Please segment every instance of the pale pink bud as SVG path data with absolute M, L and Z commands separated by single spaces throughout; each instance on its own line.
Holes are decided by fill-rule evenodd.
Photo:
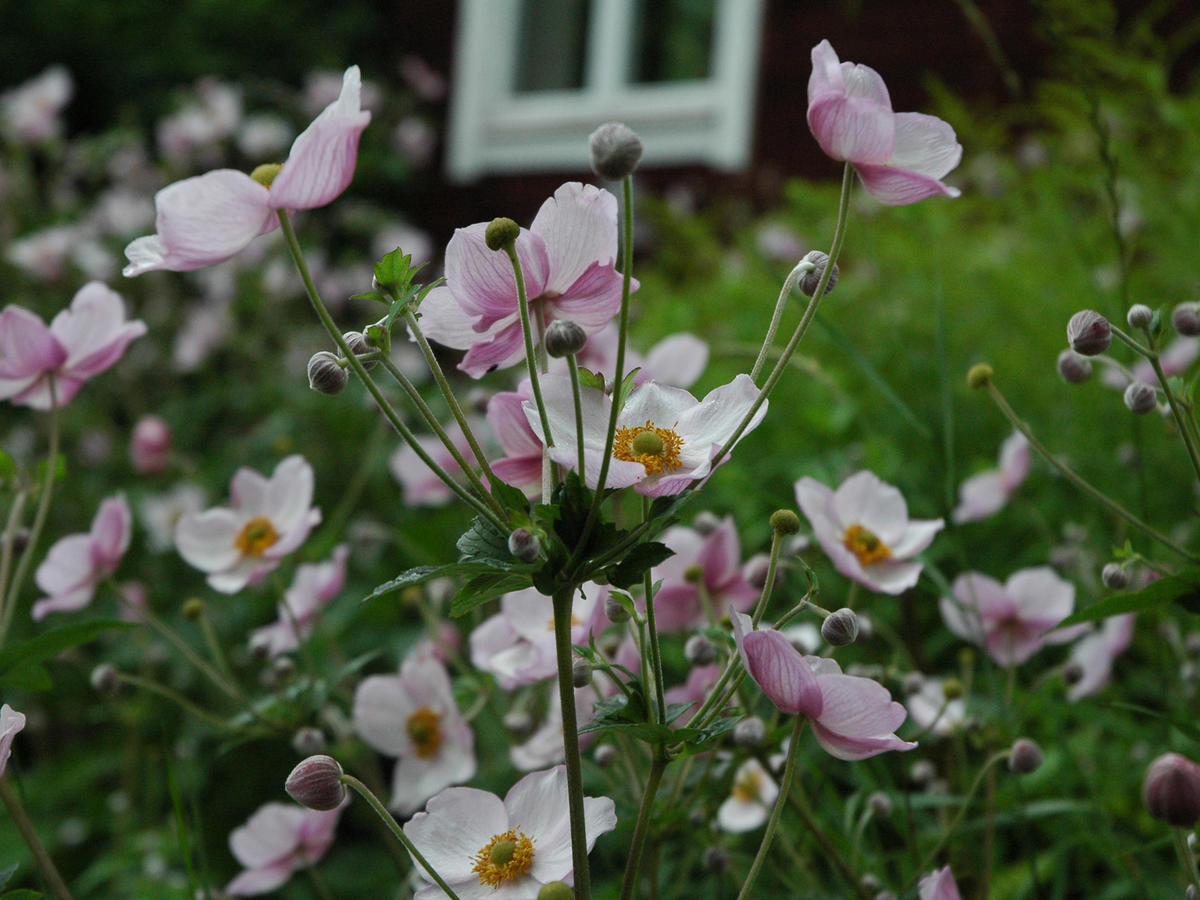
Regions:
M 1200 766 L 1185 757 L 1175 753 L 1167 753 L 1155 759 L 1148 768 L 1143 785 L 1143 800 L 1151 815 L 1174 826 L 1191 829 L 1200 819 Z
M 285 783 L 286 792 L 300 804 L 310 809 L 324 811 L 335 809 L 342 803 L 346 795 L 346 788 L 341 779 L 344 770 L 334 758 L 324 755 L 316 755 L 305 759 L 294 768 Z
M 163 471 L 167 466 L 170 451 L 171 433 L 168 424 L 162 419 L 156 416 L 148 415 L 139 419 L 133 430 L 129 449 L 131 464 L 135 472 L 142 474 L 155 474 Z
M 1107 319 L 1094 310 L 1083 310 L 1071 316 L 1067 328 L 1067 338 L 1072 349 L 1085 356 L 1093 356 L 1103 353 L 1110 346 L 1112 337 L 1111 326 Z

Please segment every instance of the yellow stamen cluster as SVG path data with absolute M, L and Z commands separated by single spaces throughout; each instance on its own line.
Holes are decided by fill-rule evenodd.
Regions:
M 614 440 L 612 455 L 616 459 L 641 463 L 649 475 L 673 471 L 680 466 L 679 455 L 682 445 L 682 439 L 673 429 L 659 428 L 648 420 L 644 426 L 618 428 Z
M 760 799 L 763 780 L 760 771 L 749 769 L 740 774 L 734 781 L 732 792 L 734 798 L 744 803 L 756 802 Z
M 271 546 L 278 541 L 279 535 L 272 523 L 268 518 L 261 516 L 256 516 L 245 523 L 234 539 L 234 546 L 247 556 L 260 557 Z
M 862 565 L 868 565 L 889 559 L 893 556 L 890 548 L 873 532 L 861 525 L 855 524 L 846 529 L 843 538 L 843 545 L 854 554 Z
M 444 737 L 440 724 L 441 715 L 427 707 L 422 707 L 410 715 L 406 723 L 406 732 L 413 744 L 418 758 L 427 759 L 437 755 Z
M 493 836 L 489 842 L 475 854 L 473 871 L 479 875 L 480 883 L 496 888 L 526 873 L 532 865 L 534 854 L 533 841 L 517 828 Z

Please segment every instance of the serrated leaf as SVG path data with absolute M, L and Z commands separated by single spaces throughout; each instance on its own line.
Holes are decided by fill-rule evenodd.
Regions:
M 528 499 L 523 491 L 498 479 L 492 479 L 489 483 L 490 493 L 505 509 L 527 513 L 529 509 L 529 503 Z
M 638 583 L 649 569 L 660 564 L 674 554 L 673 550 L 660 542 L 650 541 L 634 546 L 619 563 L 607 570 L 609 583 L 620 588 L 628 588 Z
M 669 725 L 681 716 L 685 712 L 692 707 L 696 705 L 695 702 L 681 702 L 679 703 L 668 703 L 666 708 L 665 719 L 665 723 Z
M 105 631 L 114 629 L 127 630 L 139 627 L 134 623 L 111 620 L 98 619 L 64 626 L 47 631 L 32 638 L 4 648 L 0 653 L 0 677 L 21 666 L 43 662 L 67 650 L 89 642 Z
M 502 532 L 489 521 L 480 517 L 475 517 L 466 532 L 462 533 L 455 546 L 466 559 L 462 561 L 495 561 L 502 564 L 515 563 L 508 549 L 508 535 Z
M 578 369 L 579 382 L 582 387 L 588 387 L 596 389 L 602 392 L 605 390 L 605 379 L 602 373 L 590 370 L 580 366 Z
M 386 304 L 390 303 L 390 298 L 378 291 L 371 291 L 362 293 L 351 295 L 350 299 L 354 300 L 359 299 L 370 300 Z
M 451 617 L 460 617 L 486 602 L 504 594 L 528 588 L 532 581 L 530 575 L 509 573 L 487 572 L 472 579 L 455 594 L 451 601 L 449 613 Z
M 1192 567 L 1174 575 L 1168 575 L 1148 585 L 1140 591 L 1120 593 L 1107 597 L 1064 619 L 1056 628 L 1061 628 L 1084 622 L 1094 622 L 1116 615 L 1133 612 L 1144 612 L 1174 601 L 1194 612 L 1200 612 L 1200 567 Z

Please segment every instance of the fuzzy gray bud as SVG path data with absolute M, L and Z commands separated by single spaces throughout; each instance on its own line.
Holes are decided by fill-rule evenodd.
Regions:
M 617 749 L 611 744 L 604 743 L 597 746 L 593 754 L 593 758 L 597 765 L 603 768 L 607 768 L 614 764 L 618 757 L 619 753 Z
M 1112 338 L 1111 325 L 1105 317 L 1093 310 L 1083 310 L 1073 315 L 1067 324 L 1067 339 L 1072 349 L 1085 356 L 1093 356 L 1103 353 L 1110 346 Z
M 376 348 L 372 347 L 363 333 L 355 331 L 350 331 L 343 334 L 343 338 L 352 354 L 358 356 L 374 352 Z M 364 369 L 369 370 L 373 368 L 378 364 L 377 359 L 362 362 Z
M 524 737 L 532 732 L 534 725 L 533 719 L 527 711 L 520 709 L 510 711 L 503 716 L 502 721 L 504 728 L 517 737 Z
M 522 562 L 533 562 L 538 559 L 540 552 L 540 546 L 537 537 L 526 528 L 518 528 L 510 533 L 508 540 L 508 548 L 511 555 Z
M 1016 774 L 1028 774 L 1037 770 L 1041 765 L 1044 759 L 1043 751 L 1037 743 L 1027 738 L 1020 738 L 1011 746 L 1008 762 L 1009 769 Z
M 1177 304 L 1172 313 L 1172 323 L 1178 333 L 1185 336 L 1193 336 L 1200 335 L 1200 303 L 1192 302 Z
M 705 536 L 712 533 L 720 526 L 721 520 L 718 516 L 710 511 L 702 511 L 695 516 L 692 526 L 695 531 Z
M 1185 900 L 1200 900 L 1200 892 L 1193 883 L 1187 886 L 1185 893 Z
M 324 750 L 326 742 L 324 733 L 317 727 L 306 726 L 298 729 L 293 736 L 292 741 L 293 749 L 302 756 L 311 756 Z
M 718 875 L 723 873 L 727 870 L 730 860 L 730 854 L 724 847 L 716 846 L 710 846 L 704 851 L 703 858 L 703 863 L 706 870 L 711 873 Z
M 1070 349 L 1064 349 L 1059 355 L 1057 361 L 1057 370 L 1060 376 L 1066 383 L 1073 384 L 1084 383 L 1092 377 L 1092 363 L 1088 358 Z
M 1134 329 L 1144 329 L 1149 327 L 1153 319 L 1153 312 L 1150 307 L 1144 304 L 1135 304 L 1127 311 L 1127 322 L 1130 327 Z
M 1124 394 L 1124 403 L 1130 411 L 1138 415 L 1143 415 L 1157 409 L 1157 394 L 1154 388 L 1145 382 L 1133 381 L 1126 388 Z
M 909 770 L 909 779 L 915 785 L 921 788 L 928 787 L 934 780 L 937 776 L 937 772 L 935 764 L 926 758 L 913 763 Z
M 717 650 L 712 641 L 702 634 L 693 634 L 686 641 L 683 649 L 684 657 L 690 665 L 697 666 L 709 665 L 717 659 Z
M 605 616 L 614 624 L 621 624 L 629 620 L 631 616 L 629 609 L 624 605 L 620 601 L 614 594 L 610 593 L 606 596 L 605 603 Z
M 859 631 L 858 617 L 850 608 L 841 608 L 831 613 L 823 622 L 821 628 L 822 637 L 831 645 L 836 647 L 849 645 L 857 639 Z
M 119 673 L 115 666 L 109 663 L 103 663 L 96 666 L 92 671 L 90 677 L 90 683 L 93 689 L 99 693 L 108 694 L 115 693 L 119 687 L 120 683 Z
M 891 815 L 893 808 L 893 804 L 891 799 L 884 791 L 875 791 L 868 796 L 867 801 L 868 807 L 876 817 L 886 818 Z
M 617 122 L 608 122 L 595 129 L 589 137 L 592 170 L 602 178 L 615 181 L 623 179 L 635 170 L 643 154 L 643 144 L 635 132 L 623 123 Z
M 1127 587 L 1130 582 L 1129 574 L 1123 566 L 1116 562 L 1109 562 L 1102 568 L 1101 579 L 1106 588 L 1113 590 L 1121 590 Z
M 740 746 L 751 748 L 761 745 L 766 735 L 766 728 L 764 722 L 758 716 L 749 716 L 742 719 L 733 727 L 733 741 Z
M 309 360 L 307 366 L 307 375 L 310 388 L 323 394 L 332 395 L 338 394 L 345 388 L 348 381 L 348 375 L 341 365 L 337 356 L 329 351 L 318 351 Z
M 295 767 L 286 780 L 285 789 L 294 800 L 307 808 L 320 811 L 336 809 L 346 797 L 346 788 L 341 779 L 343 772 L 341 765 L 334 758 L 324 755 L 315 755 L 304 760 Z
M 923 674 L 918 672 L 910 672 L 904 677 L 902 685 L 903 691 L 906 695 L 910 695 L 915 694 L 921 691 L 925 682 L 925 678 Z
M 803 258 L 802 262 L 808 262 L 813 264 L 814 268 L 801 276 L 798 282 L 798 286 L 803 293 L 811 297 L 817 289 L 829 262 L 828 254 L 820 251 L 814 250 L 808 252 Z M 839 267 L 835 264 L 827 282 L 824 292 L 825 296 L 832 292 L 839 278 Z
M 544 341 L 546 351 L 552 358 L 561 358 L 581 352 L 587 344 L 587 335 L 582 326 L 570 320 L 556 319 L 549 323 L 546 329 Z
M 585 659 L 581 658 L 574 658 L 572 665 L 572 682 L 576 688 L 582 688 L 590 684 L 592 667 L 590 663 Z

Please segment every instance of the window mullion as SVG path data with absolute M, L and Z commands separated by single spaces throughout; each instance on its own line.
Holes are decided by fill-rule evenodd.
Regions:
M 628 81 L 630 68 L 629 57 L 631 47 L 632 5 L 635 0 L 593 0 L 588 38 L 585 89 L 588 96 L 599 102 L 609 101 L 623 92 Z

